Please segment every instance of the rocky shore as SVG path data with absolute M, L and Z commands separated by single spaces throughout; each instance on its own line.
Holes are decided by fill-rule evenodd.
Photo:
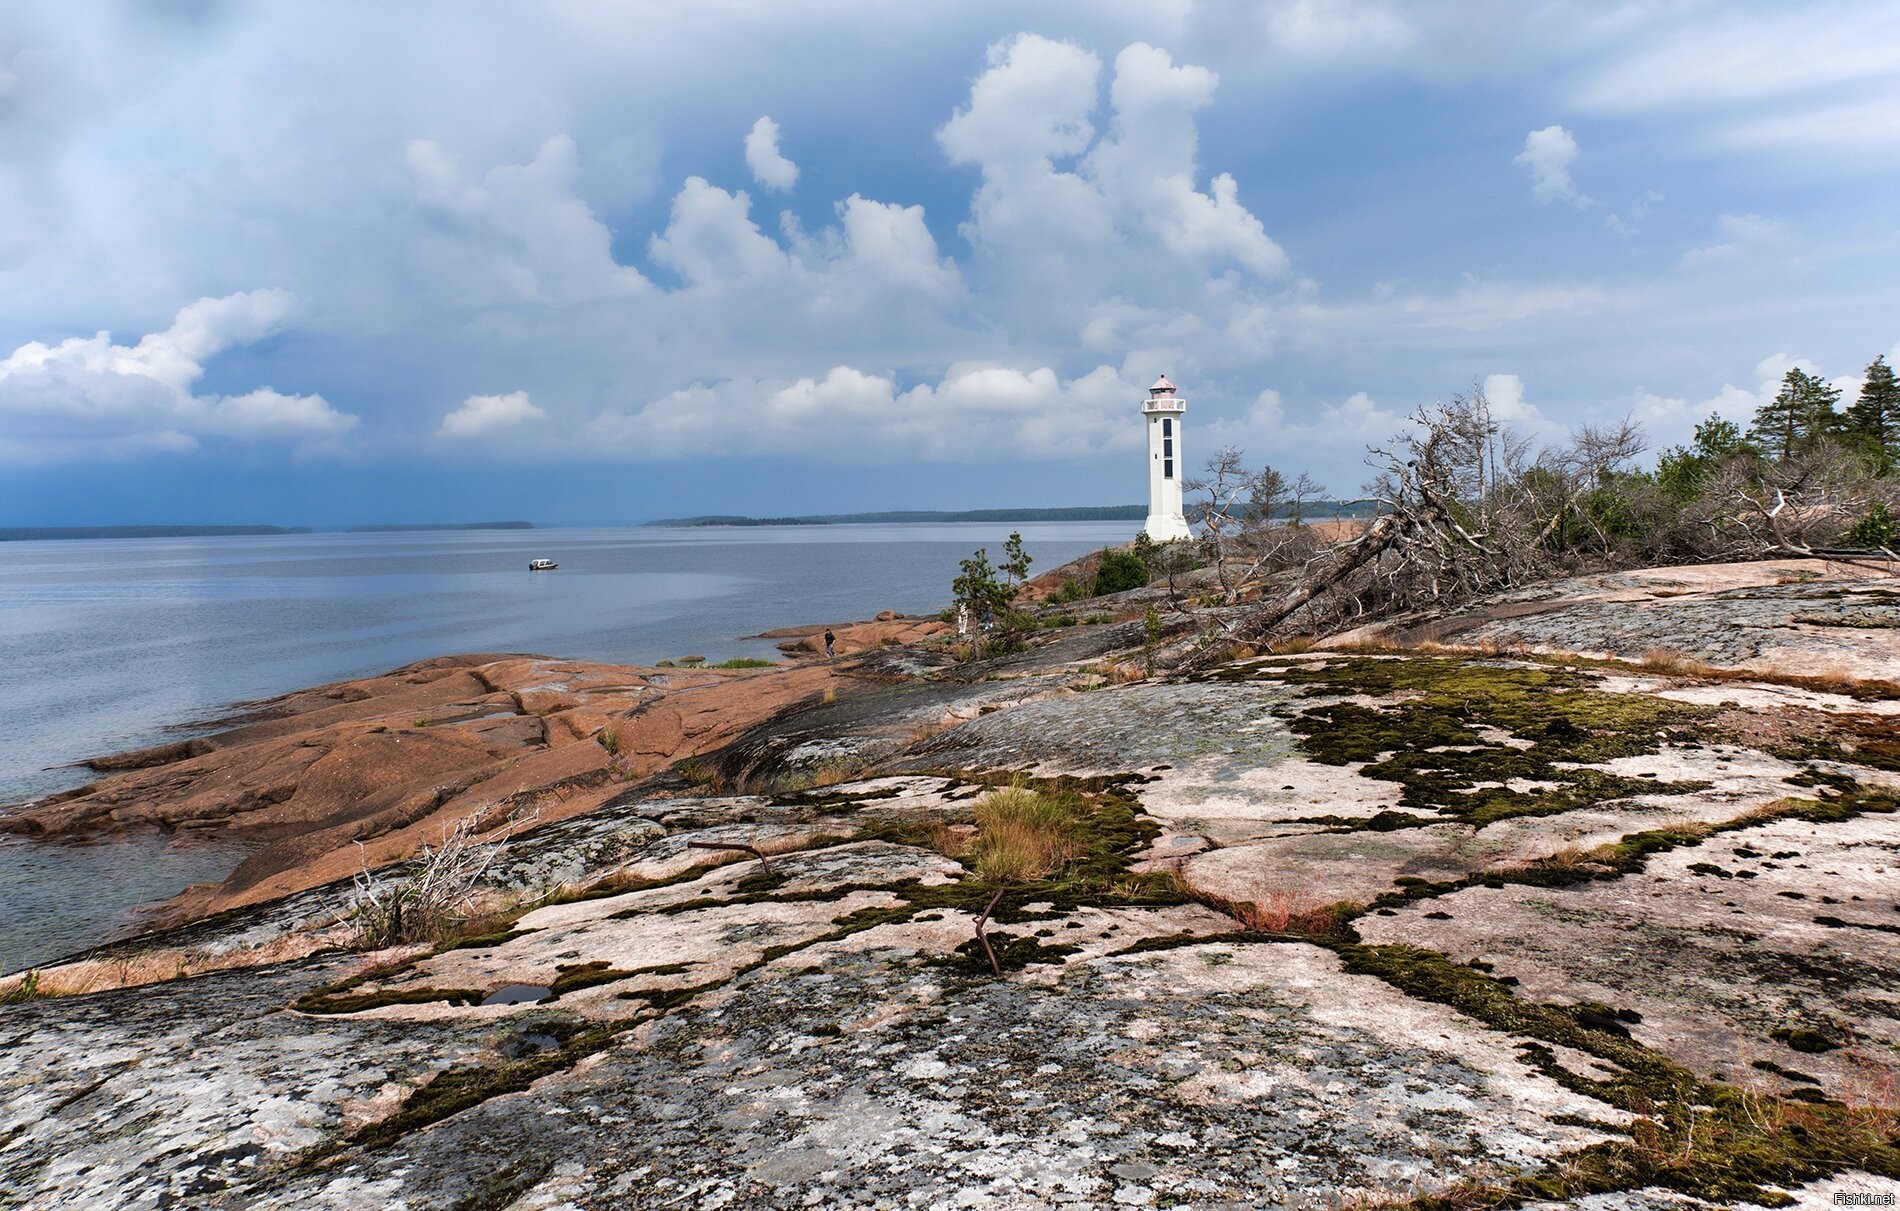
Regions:
M 837 629 L 840 656 L 826 662 L 809 628 L 781 635 L 798 659 L 770 669 L 631 669 L 528 656 L 458 656 L 276 699 L 216 736 L 99 761 L 100 780 L 0 821 L 49 840 L 148 828 L 249 838 L 258 848 L 229 878 L 173 900 L 165 928 L 0 981 L 0 1205 L 108 1207 L 696 1207 L 1823 1206 L 1900 1189 L 1900 581 L 1814 560 L 1596 576 L 1356 633 L 1308 650 L 1248 651 L 1193 676 L 1148 675 L 1147 590 L 1086 604 L 1087 620 L 1053 607 L 1027 651 L 982 662 L 954 661 L 941 623 L 891 618 Z M 388 879 L 460 828 L 494 843 L 463 930 L 423 941 L 373 947 L 352 912 L 366 865 Z M 1031 794 L 1060 822 L 1061 854 L 1013 876 L 980 858 L 981 821 L 999 786 Z M 1195 644 L 1206 619 L 1171 613 L 1163 646 Z

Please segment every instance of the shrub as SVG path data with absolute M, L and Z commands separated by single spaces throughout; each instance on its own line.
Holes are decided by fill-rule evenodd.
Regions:
M 1868 512 L 1845 534 L 1845 539 L 1851 546 L 1891 548 L 1900 534 L 1900 522 L 1883 501 L 1874 501 Z
M 708 667 L 720 669 L 750 669 L 775 667 L 777 662 L 773 660 L 749 657 L 733 658 Z
M 1098 596 L 1145 587 L 1149 582 L 1149 568 L 1138 551 L 1131 549 L 1104 551 L 1094 584 L 1094 593 Z

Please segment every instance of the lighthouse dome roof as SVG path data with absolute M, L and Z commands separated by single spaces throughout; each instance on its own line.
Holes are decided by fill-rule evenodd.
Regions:
M 1150 388 L 1151 393 L 1174 392 L 1177 388 L 1163 373 Z

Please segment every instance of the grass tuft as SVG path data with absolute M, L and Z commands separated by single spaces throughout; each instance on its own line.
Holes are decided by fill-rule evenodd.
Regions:
M 1024 883 L 1044 878 L 1067 863 L 1077 851 L 1074 804 L 1021 787 L 1000 787 L 983 796 L 974 806 L 977 828 L 969 859 L 978 878 L 991 883 Z

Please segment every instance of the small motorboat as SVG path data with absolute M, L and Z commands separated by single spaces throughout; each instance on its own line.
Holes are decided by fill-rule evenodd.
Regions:
M 554 560 L 543 558 L 530 560 L 529 571 L 545 571 L 557 569 L 558 565 Z

